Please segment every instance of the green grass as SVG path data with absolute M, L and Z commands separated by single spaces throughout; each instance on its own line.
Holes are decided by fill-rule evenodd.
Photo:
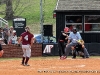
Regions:
M 19 6 L 18 7 L 14 14 L 14 16 L 19 16 L 23 18 L 26 18 L 27 23 L 28 24 L 26 25 L 31 27 L 31 31 L 34 33 L 40 33 L 40 0 L 20 0 Z M 53 26 L 53 30 L 55 35 L 56 30 L 55 32 L 55 29 L 56 28 L 55 25 L 56 22 L 55 21 L 57 20 L 53 19 L 53 10 L 54 10 L 56 6 L 57 0 L 41 0 L 43 1 L 42 5 L 43 3 L 43 10 L 44 20 L 43 18 L 44 22 L 43 24 L 52 24 Z M 0 5 L 0 11 L 5 11 L 5 5 L 3 4 L 4 5 Z M 13 10 L 14 10 L 17 3 L 15 2 L 19 0 L 13 0 Z M 12 25 L 12 21 L 10 19 L 9 23 L 10 27 Z M 0 17 L 4 17 L 4 15 L 0 15 Z
M 31 57 L 30 60 L 40 60 L 44 59 L 42 60 L 47 59 L 58 59 L 59 61 L 59 56 L 45 56 L 47 57 L 41 56 L 37 56 L 39 57 Z M 1 56 L 0 60 L 21 60 L 23 58 L 2 58 Z M 89 60 L 91 58 L 100 58 L 100 56 L 90 56 Z M 76 59 L 80 58 L 82 58 L 78 56 Z M 71 58 L 71 56 L 68 56 L 68 58 Z M 66 58 L 66 60 L 67 60 L 67 59 Z

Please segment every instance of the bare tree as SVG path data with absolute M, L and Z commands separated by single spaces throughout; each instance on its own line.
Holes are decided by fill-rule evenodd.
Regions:
M 18 0 L 0 0 L 1 5 L 0 3 L 1 6 L 5 4 L 7 6 L 3 9 L 5 10 L 0 11 L 0 15 L 4 15 L 5 17 L 4 18 L 8 20 L 10 20 L 16 17 L 20 17 L 20 16 L 25 10 L 27 8 L 31 7 L 32 4 L 35 4 L 29 0 L 24 1 Z M 14 5 L 13 6 L 13 4 L 14 4 Z
M 5 0 L 0 0 L 0 5 L 5 3 L 7 1 Z
M 5 13 L 6 11 L 5 19 L 13 19 L 14 15 L 13 14 L 14 12 L 13 11 L 12 4 L 12 0 L 6 0 L 6 9 Z

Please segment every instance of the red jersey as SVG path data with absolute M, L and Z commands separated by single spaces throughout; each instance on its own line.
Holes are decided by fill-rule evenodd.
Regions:
M 33 38 L 33 34 L 32 34 L 28 32 L 25 32 L 21 34 L 22 38 L 22 45 L 32 44 L 31 43 L 31 38 Z

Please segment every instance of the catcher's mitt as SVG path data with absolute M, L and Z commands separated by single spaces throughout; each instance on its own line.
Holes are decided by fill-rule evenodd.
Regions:
M 0 52 L 0 56 L 1 58 L 4 52 L 2 49 Z
M 78 40 L 77 42 L 82 45 L 84 45 L 84 40 Z

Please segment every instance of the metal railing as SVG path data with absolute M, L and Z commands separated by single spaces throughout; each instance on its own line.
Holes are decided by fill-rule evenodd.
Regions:
M 8 21 L 0 17 L 0 27 L 2 27 L 3 23 L 6 25 L 8 25 Z

